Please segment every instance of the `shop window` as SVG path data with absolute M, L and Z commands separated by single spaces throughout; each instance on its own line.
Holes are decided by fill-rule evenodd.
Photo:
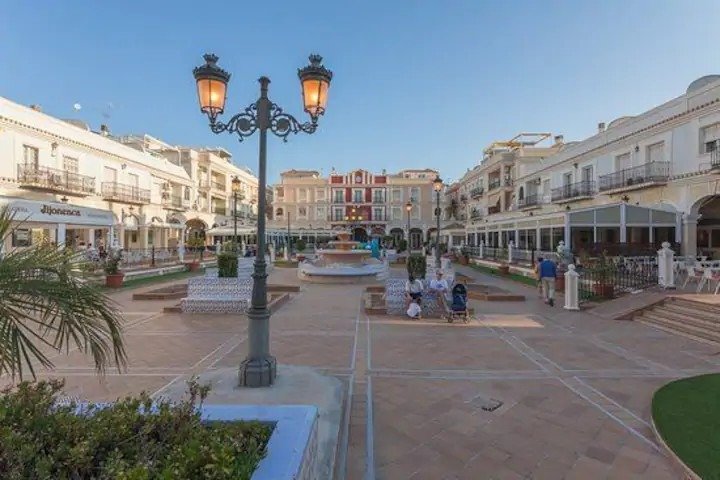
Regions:
M 31 246 L 32 242 L 31 237 L 31 230 L 27 229 L 15 229 L 12 233 L 12 247 L 27 247 Z

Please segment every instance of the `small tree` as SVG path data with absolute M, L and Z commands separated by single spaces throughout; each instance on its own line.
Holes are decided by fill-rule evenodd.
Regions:
M 307 245 L 305 240 L 301 238 L 296 241 L 296 248 L 298 252 L 300 252 L 304 251 Z
M 116 275 L 120 273 L 120 266 L 122 259 L 122 254 L 121 250 L 117 249 L 111 249 L 108 253 L 104 261 L 103 266 L 104 270 L 107 275 Z
M 400 239 L 397 244 L 397 252 L 400 253 L 401 253 L 407 250 L 407 241 L 404 239 Z
M 224 252 L 219 254 L 217 258 L 218 264 L 218 277 L 223 278 L 234 278 L 238 276 L 238 258 L 236 253 L 232 252 Z
M 415 278 L 419 278 L 424 279 L 426 275 L 427 265 L 426 257 L 424 255 L 416 254 L 412 254 L 408 257 L 407 264 L 407 272 Z

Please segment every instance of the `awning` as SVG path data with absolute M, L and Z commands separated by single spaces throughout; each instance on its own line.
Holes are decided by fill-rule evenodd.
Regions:
M 233 226 L 222 226 L 209 229 L 206 233 L 210 235 L 217 236 L 231 236 L 235 235 L 235 231 Z M 237 229 L 237 235 L 253 235 L 257 233 L 256 227 L 241 226 L 239 225 Z
M 69 225 L 111 227 L 114 222 L 114 217 L 111 211 L 62 203 L 27 200 L 8 197 L 0 197 L 0 206 L 7 205 L 9 209 L 15 216 L 15 222 L 28 222 L 50 224 L 65 224 Z

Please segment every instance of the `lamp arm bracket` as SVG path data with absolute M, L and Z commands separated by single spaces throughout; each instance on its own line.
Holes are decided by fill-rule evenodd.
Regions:
M 301 132 L 311 134 L 315 132 L 317 128 L 317 119 L 314 118 L 311 122 L 302 123 L 293 116 L 284 112 L 277 104 L 273 103 L 270 106 L 270 116 L 269 129 L 273 134 L 287 142 L 287 137 L 291 134 L 297 134 Z
M 234 133 L 238 135 L 238 139 L 241 143 L 247 137 L 251 136 L 258 128 L 257 105 L 253 103 L 242 112 L 235 115 L 226 123 L 220 122 L 211 117 L 210 128 L 213 133 L 218 134 L 225 131 L 229 133 Z

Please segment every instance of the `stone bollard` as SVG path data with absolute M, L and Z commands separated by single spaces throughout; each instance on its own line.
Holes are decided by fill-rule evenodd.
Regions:
M 290 261 L 290 249 L 289 245 L 286 244 L 284 248 L 284 257 L 285 261 Z
M 481 240 L 479 243 L 478 248 L 478 256 L 481 260 L 484 256 L 484 241 Z
M 510 241 L 508 245 L 508 264 L 512 264 L 513 262 L 513 255 L 514 241 Z
M 674 278 L 674 251 L 670 249 L 670 244 L 667 242 L 663 242 L 662 247 L 658 252 L 658 281 L 660 286 L 665 289 L 675 289 Z
M 564 274 L 565 278 L 565 302 L 564 309 L 577 311 L 579 308 L 579 275 L 575 270 L 575 265 L 571 264 L 568 267 L 568 271 Z

